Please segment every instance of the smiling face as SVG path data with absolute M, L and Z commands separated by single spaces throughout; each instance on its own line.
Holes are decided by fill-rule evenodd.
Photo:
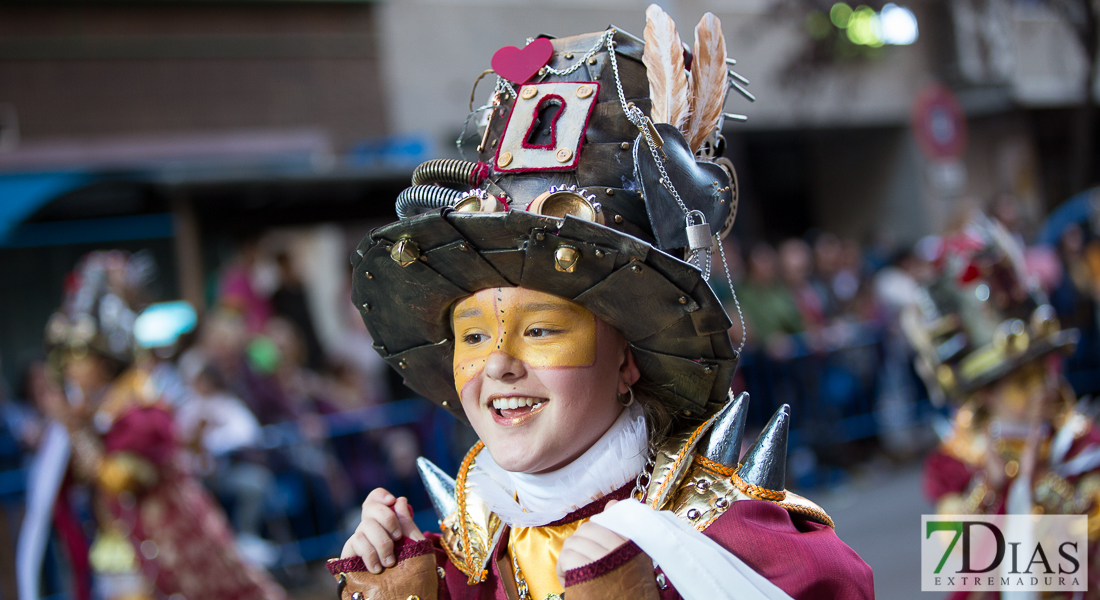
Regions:
M 640 376 L 623 337 L 581 305 L 552 295 L 521 288 L 490 288 L 459 301 L 454 308 L 453 321 L 456 342 L 453 367 L 456 385 L 467 418 L 500 467 L 512 472 L 539 473 L 560 469 L 581 455 L 609 429 L 623 409 L 616 399 Z

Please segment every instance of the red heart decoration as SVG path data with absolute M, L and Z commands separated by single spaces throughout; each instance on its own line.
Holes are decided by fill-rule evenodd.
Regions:
M 553 46 L 550 40 L 546 38 L 537 38 L 525 47 L 521 49 L 513 46 L 507 46 L 499 49 L 494 55 L 491 61 L 491 66 L 495 73 L 516 84 L 523 84 L 529 80 L 544 66 L 548 63 L 553 53 Z

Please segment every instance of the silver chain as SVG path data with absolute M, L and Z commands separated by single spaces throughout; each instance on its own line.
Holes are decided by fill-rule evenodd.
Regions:
M 604 39 L 598 39 L 596 43 L 588 52 L 581 56 L 577 63 L 565 70 L 558 70 L 553 68 L 548 65 L 545 65 L 546 73 L 558 76 L 562 76 L 570 74 L 576 71 L 588 61 L 601 47 L 604 43 Z M 605 31 L 604 37 L 611 37 L 607 34 L 613 34 L 614 30 Z
M 664 162 L 648 129 L 647 119 L 641 109 L 627 102 L 621 81 L 613 39 L 614 29 L 608 31 L 606 43 L 613 72 L 619 100 L 624 114 L 630 122 L 638 128 L 644 138 L 660 174 L 660 184 L 668 190 L 685 216 L 688 224 L 694 225 L 694 220 L 690 210 L 682 200 L 664 166 Z M 688 258 L 689 262 L 698 262 L 699 250 L 693 250 Z M 709 265 L 699 270 L 704 271 L 704 279 L 709 281 Z
M 647 450 L 646 462 L 644 467 L 639 473 L 636 479 L 635 486 L 631 493 L 631 497 L 641 502 L 645 501 L 648 486 L 651 480 L 652 475 L 652 471 L 655 465 L 656 448 L 651 444 Z
M 720 235 L 714 235 L 718 245 L 718 250 L 721 256 L 722 263 L 727 282 L 730 289 L 740 322 L 741 338 L 737 351 L 739 356 L 744 347 L 747 335 L 745 328 L 745 324 L 742 309 L 741 309 L 728 267 L 725 254 Z
M 512 553 L 514 573 L 515 579 L 517 586 L 517 595 L 519 600 L 531 600 L 528 585 L 525 578 L 523 576 L 518 561 L 518 554 L 513 550 Z

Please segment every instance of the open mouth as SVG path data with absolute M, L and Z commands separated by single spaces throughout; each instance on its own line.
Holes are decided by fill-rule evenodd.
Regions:
M 513 424 L 516 420 L 538 413 L 548 403 L 548 399 L 524 396 L 513 396 L 493 395 L 489 401 L 489 405 L 497 421 L 503 421 Z

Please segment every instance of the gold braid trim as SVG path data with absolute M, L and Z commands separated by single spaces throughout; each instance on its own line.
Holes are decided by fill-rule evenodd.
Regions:
M 694 460 L 702 467 L 718 474 L 723 477 L 731 479 L 736 476 L 736 471 L 735 469 L 709 459 L 702 455 L 696 455 Z
M 475 564 L 471 547 L 467 519 L 466 476 L 476 456 L 484 447 L 484 443 L 479 440 L 467 454 L 461 464 L 456 482 L 456 497 L 458 517 L 461 521 L 461 537 L 464 554 L 463 559 L 465 567 L 464 571 L 468 576 L 468 585 L 474 585 L 484 581 L 487 576 L 487 571 L 479 569 L 479 566 Z
M 835 529 L 835 525 L 833 521 L 825 512 L 806 506 L 783 502 L 776 502 L 777 505 L 791 512 L 799 513 L 819 520 L 829 526 L 830 528 Z
M 681 463 L 691 454 L 686 450 L 693 447 L 695 442 L 707 429 L 711 422 L 709 419 L 697 427 L 683 445 L 680 453 L 672 464 L 667 470 L 668 475 L 658 488 L 653 496 L 653 501 L 651 505 L 654 509 L 658 508 L 657 503 L 661 500 L 663 492 L 672 480 L 672 475 L 676 473 Z
M 769 490 L 765 488 L 752 484 L 746 482 L 735 473 L 731 477 L 734 486 L 743 493 L 753 498 L 771 501 L 781 503 L 786 497 L 786 490 L 777 491 Z

